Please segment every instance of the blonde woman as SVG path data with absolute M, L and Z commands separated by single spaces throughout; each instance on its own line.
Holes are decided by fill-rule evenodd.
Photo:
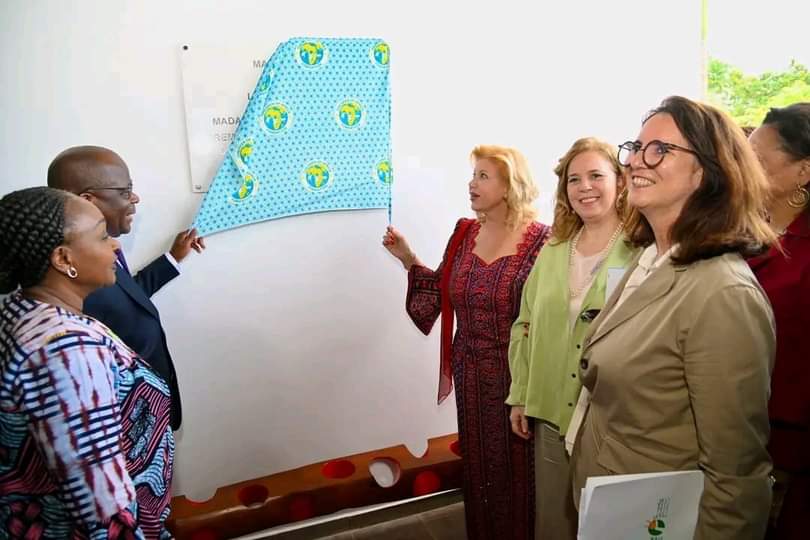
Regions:
M 534 509 L 533 498 L 533 444 L 510 435 L 509 409 L 504 403 L 510 384 L 508 353 L 510 328 L 518 312 L 522 286 L 549 233 L 548 227 L 533 220 L 535 213 L 532 203 L 537 194 L 525 157 L 518 150 L 497 146 L 478 146 L 472 151 L 473 176 L 469 183 L 471 207 L 478 219 L 459 219 L 442 262 L 435 271 L 424 266 L 400 232 L 389 226 L 382 243 L 401 262 L 408 272 L 407 312 L 420 330 L 427 335 L 441 313 L 442 319 L 442 343 L 439 391 L 439 403 L 445 398 L 455 383 L 460 448 L 463 456 L 464 491 L 467 535 L 472 539 L 531 539 Z M 453 314 L 458 318 L 457 330 L 451 346 Z
M 509 355 L 512 384 L 507 403 L 512 405 L 511 420 L 512 430 L 519 438 L 535 440 L 535 475 L 536 499 L 535 540 L 576 538 L 577 514 L 573 504 L 569 461 L 563 441 L 581 389 L 578 371 L 583 335 L 605 302 L 609 281 L 623 274 L 635 252 L 626 245 L 623 233 L 623 190 L 625 181 L 613 147 L 595 138 L 584 138 L 576 141 L 561 159 L 555 170 L 558 180 L 552 238 L 540 255 L 524 287 L 520 313 L 513 326 Z M 529 417 L 534 419 L 534 434 L 529 431 Z

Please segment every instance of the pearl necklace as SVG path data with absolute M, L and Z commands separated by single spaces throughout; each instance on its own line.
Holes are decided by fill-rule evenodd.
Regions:
M 574 262 L 574 256 L 576 252 L 576 247 L 584 229 L 584 224 L 576 234 L 570 245 L 569 258 L 569 288 L 570 298 L 578 297 L 591 282 L 594 275 L 598 272 L 615 242 L 618 238 L 623 229 L 624 223 L 620 222 L 606 245 L 598 254 L 598 260 L 591 271 L 589 277 L 576 288 L 571 287 L 571 281 L 572 269 Z

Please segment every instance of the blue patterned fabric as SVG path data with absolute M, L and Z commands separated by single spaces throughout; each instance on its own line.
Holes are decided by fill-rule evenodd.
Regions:
M 336 210 L 382 208 L 390 208 L 392 173 L 390 139 L 389 46 L 379 39 L 296 38 L 281 44 L 266 64 L 229 147 L 198 212 L 194 225 L 202 236 L 255 222 L 300 214 Z

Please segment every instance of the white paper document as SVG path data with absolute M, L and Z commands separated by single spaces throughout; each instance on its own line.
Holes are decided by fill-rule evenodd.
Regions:
M 698 508 L 704 485 L 704 475 L 700 470 L 656 473 L 589 477 L 580 497 L 579 527 L 578 540 L 692 540 L 697 522 Z

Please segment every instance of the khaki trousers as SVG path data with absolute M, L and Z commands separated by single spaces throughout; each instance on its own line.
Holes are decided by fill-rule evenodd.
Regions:
M 569 457 L 565 450 L 565 441 L 555 426 L 539 421 L 535 421 L 535 483 L 536 497 L 535 540 L 576 540 L 578 521 L 578 515 L 573 503 L 572 482 Z

